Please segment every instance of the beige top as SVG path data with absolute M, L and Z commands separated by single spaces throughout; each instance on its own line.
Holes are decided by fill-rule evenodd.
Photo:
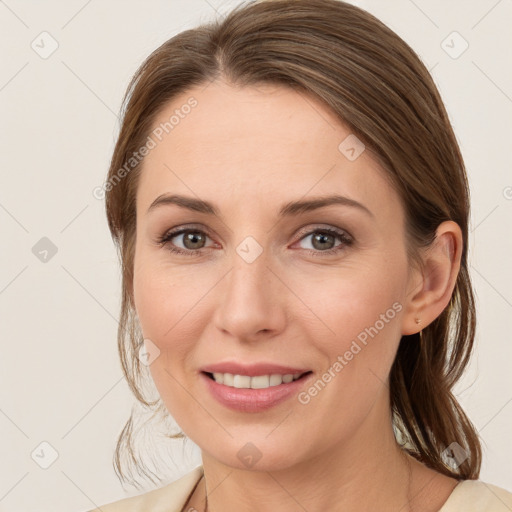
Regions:
M 87 512 L 182 512 L 183 508 L 203 474 L 203 468 L 201 464 L 179 479 L 161 488 L 147 492 L 141 495 L 123 499 Z M 512 512 L 512 493 L 502 488 L 477 480 L 462 480 L 454 489 L 447 500 L 438 512 Z

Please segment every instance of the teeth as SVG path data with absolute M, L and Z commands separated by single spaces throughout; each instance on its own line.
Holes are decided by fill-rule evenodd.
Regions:
M 242 375 L 235 375 L 228 373 L 213 373 L 213 377 L 216 382 L 224 385 L 241 389 L 245 388 L 258 389 L 262 389 L 279 385 L 283 383 L 289 383 L 299 378 L 302 374 L 295 375 L 291 374 L 282 375 L 278 374 L 254 376 L 253 377 Z

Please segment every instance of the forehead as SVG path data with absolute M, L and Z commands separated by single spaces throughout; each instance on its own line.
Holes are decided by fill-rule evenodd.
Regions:
M 152 158 L 166 152 L 164 147 L 185 148 L 195 150 L 186 156 L 190 160 L 213 156 L 217 157 L 228 156 L 233 160 L 251 156 L 263 161 L 267 155 L 275 157 L 280 154 L 299 163 L 313 154 L 317 160 L 319 153 L 332 153 L 332 149 L 336 150 L 338 139 L 348 130 L 340 126 L 340 122 L 315 99 L 303 93 L 281 86 L 262 85 L 239 88 L 220 82 L 215 82 L 208 85 L 195 88 L 177 97 L 162 110 L 154 123 L 156 127 L 164 125 L 172 116 L 175 111 L 184 110 L 190 98 L 194 98 L 197 105 L 181 118 L 168 134 L 164 134 L 160 149 L 151 153 Z
M 161 139 L 153 135 L 156 145 L 145 158 L 137 195 L 137 204 L 146 209 L 158 194 L 174 192 L 194 194 L 204 199 L 215 197 L 219 202 L 263 198 L 266 204 L 294 200 L 306 195 L 342 194 L 381 209 L 389 208 L 389 201 L 396 202 L 396 195 L 385 179 L 383 172 L 366 150 L 353 159 L 362 148 L 348 126 L 343 123 L 316 98 L 283 86 L 262 85 L 239 88 L 220 82 L 196 87 L 174 98 L 159 114 L 155 120 L 152 133 L 158 133 Z M 357 153 L 347 151 L 352 145 Z

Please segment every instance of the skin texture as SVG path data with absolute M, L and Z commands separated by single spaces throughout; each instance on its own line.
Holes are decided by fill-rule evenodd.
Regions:
M 265 85 L 241 89 L 220 81 L 194 88 L 174 99 L 159 115 L 154 126 L 165 121 L 193 95 L 198 104 L 145 158 L 137 195 L 137 230 L 133 291 L 137 314 L 144 334 L 161 352 L 149 368 L 164 404 L 182 429 L 201 449 L 205 476 L 188 504 L 202 511 L 207 488 L 209 510 L 266 511 L 351 511 L 382 510 L 439 510 L 457 482 L 423 466 L 400 450 L 393 436 L 387 380 L 401 336 L 417 332 L 435 319 L 448 304 L 459 268 L 462 238 L 458 225 L 451 221 L 440 224 L 434 246 L 423 254 L 427 272 L 423 274 L 409 266 L 405 247 L 404 212 L 398 196 L 367 150 L 351 162 L 337 147 L 352 132 L 315 99 L 283 87 Z M 206 364 L 229 360 L 247 363 L 263 361 L 311 369 L 319 379 L 365 328 L 372 326 L 397 302 L 401 308 L 307 405 L 294 397 L 263 413 L 232 412 L 210 396 L 198 372 Z M 278 209 L 286 202 L 330 195 L 336 193 L 363 203 L 373 215 L 352 207 L 336 205 L 279 219 Z M 170 229 L 183 226 L 205 233 L 202 252 L 194 256 L 174 254 L 157 242 Z M 165 205 L 146 212 L 156 197 L 163 193 L 181 194 L 212 202 L 219 210 L 218 216 L 186 210 L 175 205 Z M 354 242 L 345 246 L 336 236 L 314 246 L 314 234 L 328 227 L 346 232 Z M 235 249 L 250 235 L 263 252 L 250 264 Z M 249 442 L 256 446 L 262 458 L 249 469 L 236 454 Z M 173 246 L 189 251 L 195 247 L 180 234 L 172 239 Z M 334 255 L 325 255 L 325 249 L 344 247 Z M 412 479 L 409 486 L 409 459 Z

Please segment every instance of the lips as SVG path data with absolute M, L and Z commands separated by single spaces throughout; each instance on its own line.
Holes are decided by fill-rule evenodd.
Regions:
M 242 373 L 233 375 L 228 373 L 214 372 L 218 375 L 223 375 L 223 379 L 230 376 L 234 379 L 251 380 L 251 388 L 234 386 L 216 381 L 210 372 L 201 371 L 199 380 L 209 394 L 221 405 L 234 411 L 245 413 L 256 413 L 263 412 L 291 399 L 309 384 L 314 377 L 313 372 L 307 371 L 297 378 L 289 379 L 277 385 L 261 386 L 252 387 L 252 379 L 259 379 L 258 375 L 240 377 Z M 256 368 L 262 368 L 266 371 L 297 371 L 297 368 L 291 368 L 286 366 L 264 365 Z M 261 371 L 251 367 L 237 365 L 238 371 L 248 371 L 248 367 L 253 371 Z M 290 378 L 294 374 L 285 374 Z M 227 368 L 223 364 L 220 368 Z M 226 366 L 233 369 L 233 366 Z

